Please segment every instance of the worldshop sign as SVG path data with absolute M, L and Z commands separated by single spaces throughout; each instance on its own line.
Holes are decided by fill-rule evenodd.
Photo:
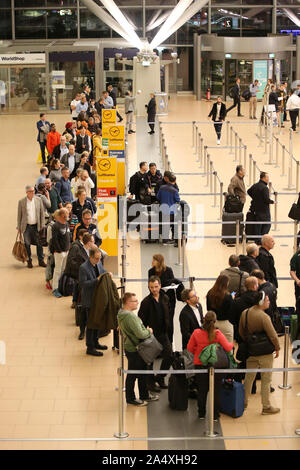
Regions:
M 42 64 L 42 65 L 46 63 L 46 57 L 45 53 L 30 53 L 26 54 L 0 54 L 0 65 L 12 65 L 33 64 Z

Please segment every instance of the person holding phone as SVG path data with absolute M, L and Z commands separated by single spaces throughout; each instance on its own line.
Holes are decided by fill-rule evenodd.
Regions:
M 212 117 L 213 122 L 214 120 L 214 125 L 215 131 L 217 135 L 217 145 L 220 145 L 222 126 L 223 122 L 225 121 L 226 113 L 227 113 L 225 104 L 221 102 L 223 101 L 222 100 L 220 96 L 217 96 L 217 101 L 213 106 L 208 116 L 208 117 Z

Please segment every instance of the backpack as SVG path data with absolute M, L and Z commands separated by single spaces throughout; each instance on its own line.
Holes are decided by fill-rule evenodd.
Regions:
M 232 98 L 236 97 L 235 96 L 235 91 L 233 86 L 232 88 L 230 88 L 229 92 L 229 96 Z
M 247 89 L 243 91 L 242 96 L 246 101 L 249 101 L 251 97 L 251 93 L 249 89 Z
M 64 272 L 59 279 L 58 291 L 64 296 L 70 296 L 73 294 L 74 280 L 66 274 Z

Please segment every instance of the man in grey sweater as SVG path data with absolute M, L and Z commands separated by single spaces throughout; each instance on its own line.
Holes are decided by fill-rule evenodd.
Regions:
M 118 325 L 125 339 L 124 343 L 125 353 L 128 360 L 128 369 L 137 370 L 146 370 L 147 366 L 137 351 L 137 346 L 141 341 L 150 337 L 152 330 L 151 328 L 145 328 L 140 318 L 132 312 L 138 308 L 138 299 L 134 293 L 125 293 L 123 299 L 123 308 L 120 309 L 118 313 Z M 150 395 L 147 388 L 147 382 L 146 375 L 140 374 L 142 375 L 127 374 L 126 381 L 126 403 L 137 406 L 146 406 L 149 402 L 158 400 L 158 395 Z M 140 399 L 136 399 L 134 389 L 136 378 L 138 381 L 138 386 Z

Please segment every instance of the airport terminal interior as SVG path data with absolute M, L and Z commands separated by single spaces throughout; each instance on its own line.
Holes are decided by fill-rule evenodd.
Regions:
M 180 196 L 191 208 L 185 251 L 158 243 L 142 243 L 138 231 L 127 232 L 126 245 L 126 291 L 135 292 L 140 303 L 148 293 L 147 277 L 154 253 L 161 253 L 177 278 L 184 279 L 184 287 L 189 287 L 188 278 L 196 278 L 194 285 L 205 314 L 207 293 L 221 271 L 227 267 L 230 254 L 245 254 L 246 241 L 228 245 L 221 243 L 223 196 L 238 164 L 244 165 L 246 189 L 259 180 L 260 171 L 270 175 L 270 197 L 278 202 L 271 207 L 271 231 L 276 243 L 272 251 L 279 280 L 277 305 L 281 307 L 295 306 L 294 283 L 290 276 L 290 260 L 296 249 L 295 242 L 298 226 L 287 216 L 292 204 L 297 201 L 299 189 L 300 126 L 292 132 L 289 112 L 282 126 L 262 125 L 263 93 L 258 98 L 256 119 L 250 119 L 249 101 L 241 99 L 241 116 L 233 108 L 226 117 L 219 146 L 212 120 L 208 116 L 218 95 L 229 108 L 234 103 L 228 92 L 238 76 L 242 93 L 257 77 L 263 90 L 269 78 L 277 85 L 287 82 L 289 90 L 300 75 L 300 5 L 295 1 L 264 0 L 259 2 L 242 0 L 198 2 L 201 6 L 160 43 L 154 46 L 161 64 L 152 81 L 160 89 L 151 89 L 147 78 L 154 64 L 137 65 L 134 59 L 139 49 L 113 29 L 111 2 L 68 0 L 2 0 L 0 8 L 0 84 L 3 180 L 0 190 L 0 208 L 2 221 L 0 339 L 6 350 L 5 361 L 0 362 L 0 450 L 7 450 L 300 450 L 300 437 L 294 433 L 300 426 L 300 378 L 298 370 L 288 372 L 289 389 L 278 388 L 284 381 L 283 371 L 273 371 L 271 404 L 281 409 L 278 414 L 263 416 L 261 412 L 261 382 L 257 380 L 257 393 L 250 396 L 248 407 L 240 418 L 234 418 L 222 413 L 214 428 L 218 435 L 207 439 L 208 420 L 198 420 L 196 399 L 190 399 L 187 411 L 174 411 L 168 405 L 168 390 L 161 391 L 159 400 L 142 407 L 125 406 L 123 430 L 129 434 L 124 440 L 114 436 L 120 430 L 119 413 L 118 371 L 121 356 L 113 346 L 113 332 L 100 339 L 108 347 L 102 358 L 86 355 L 85 341 L 79 341 L 70 297 L 55 298 L 45 287 L 45 269 L 39 266 L 34 247 L 32 270 L 12 257 L 12 248 L 15 241 L 18 201 L 25 197 L 25 185 L 35 185 L 41 165 L 36 124 L 42 111 L 61 134 L 71 119 L 69 104 L 83 85 L 88 84 L 97 100 L 108 84 L 112 83 L 117 92 L 119 114 L 126 120 L 124 99 L 128 90 L 142 93 L 133 125 L 134 133 L 126 134 L 126 193 L 129 179 L 138 169 L 141 161 L 154 162 L 161 171 L 170 170 L 175 174 Z M 171 0 L 117 0 L 116 4 L 138 36 L 152 42 L 165 20 L 181 1 Z M 105 260 L 104 267 L 113 274 L 113 279 L 119 288 L 122 275 L 122 240 L 120 236 L 117 257 Z M 150 134 L 145 109 L 150 93 L 157 93 L 157 111 L 154 134 Z M 179 315 L 185 303 L 177 301 L 175 309 L 173 351 L 182 351 Z M 279 357 L 274 360 L 274 368 L 284 368 L 284 336 L 281 336 Z M 25 64 L 8 62 L 8 56 L 34 56 Z M 110 24 L 97 16 L 91 4 L 110 14 Z M 288 342 L 289 367 L 299 367 L 292 357 L 292 344 Z M 243 212 L 245 217 L 252 201 L 248 195 Z M 197 0 L 181 11 L 183 20 L 187 8 L 197 8 Z

